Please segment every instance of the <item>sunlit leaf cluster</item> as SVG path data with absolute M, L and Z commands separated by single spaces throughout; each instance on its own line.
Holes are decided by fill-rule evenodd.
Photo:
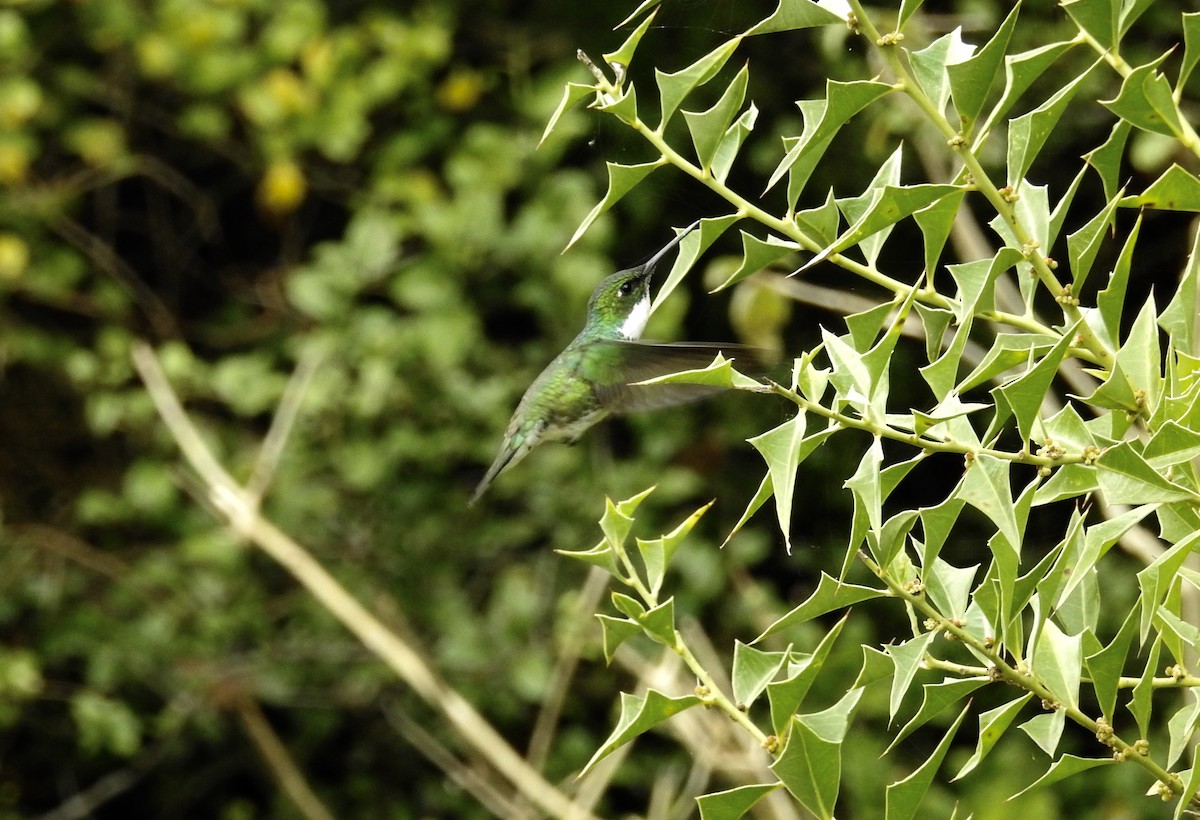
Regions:
M 812 349 L 794 352 L 790 378 L 755 383 L 720 365 L 679 377 L 762 394 L 761 401 L 789 401 L 795 416 L 749 440 L 765 461 L 764 477 L 726 543 L 770 500 L 785 544 L 792 549 L 797 482 L 817 448 L 843 434 L 865 442 L 857 466 L 820 480 L 841 481 L 853 500 L 838 577 L 823 576 L 813 594 L 749 645 L 735 644 L 728 693 L 710 691 L 699 668 L 701 698 L 623 700 L 620 724 L 599 755 L 689 706 L 715 703 L 760 739 L 777 779 L 700 797 L 703 817 L 737 818 L 780 785 L 817 817 L 835 816 L 844 742 L 865 690 L 890 687 L 887 714 L 893 746 L 943 710 L 959 711 L 927 757 L 885 788 L 886 817 L 913 817 L 934 779 L 965 779 L 1018 727 L 1047 755 L 1044 772 L 1030 790 L 1115 762 L 1140 768 L 1145 786 L 1182 814 L 1196 807 L 1195 731 L 1200 580 L 1193 557 L 1200 524 L 1200 351 L 1197 342 L 1199 244 L 1192 245 L 1168 286 L 1134 305 L 1128 295 L 1140 272 L 1138 241 L 1144 222 L 1164 212 L 1197 212 L 1199 140 L 1188 119 L 1187 80 L 1200 56 L 1199 16 L 1173 11 L 1180 45 L 1138 66 L 1125 61 L 1151 3 L 1134 0 L 1069 0 L 1061 5 L 1074 30 L 1056 42 L 1013 51 L 1023 12 L 1015 7 L 991 33 L 953 31 L 924 41 L 918 2 L 886 10 L 850 3 L 782 0 L 773 14 L 682 69 L 654 71 L 654 88 L 635 88 L 630 64 L 661 61 L 646 2 L 629 18 L 642 21 L 602 66 L 585 59 L 595 82 L 570 86 L 558 114 L 591 91 L 591 108 L 640 135 L 651 157 L 636 165 L 609 164 L 609 193 L 579 228 L 576 238 L 655 169 L 674 168 L 724 201 L 728 211 L 708 214 L 668 277 L 669 292 L 728 227 L 740 225 L 740 263 L 723 287 L 772 268 L 798 280 L 834 266 L 879 294 L 876 306 L 834 322 Z M 772 37 L 785 49 L 822 26 L 845 28 L 863 49 L 862 80 L 829 80 L 822 95 L 797 101 L 803 127 L 774 146 L 777 163 L 760 190 L 736 188 L 728 182 L 758 118 L 754 64 L 723 70 L 752 38 Z M 882 646 L 865 645 L 859 680 L 830 684 L 844 693 L 832 706 L 816 710 L 802 700 L 845 619 L 811 652 L 764 648 L 813 618 L 870 600 L 911 625 L 908 638 Z M 817 168 L 840 157 L 845 126 L 874 107 L 905 105 L 922 114 L 861 192 L 811 190 Z M 642 595 L 643 603 L 614 592 L 623 621 L 604 615 L 606 647 L 641 632 L 689 657 L 660 604 L 661 568 L 656 559 L 652 589 L 642 584 L 623 546 L 625 526 L 593 551 L 575 555 L 598 563 Z M 1080 159 L 1064 191 L 1048 186 L 1040 156 L 1063 123 L 1085 115 L 1109 123 L 1111 134 Z M 1174 141 L 1180 160 L 1143 183 L 1130 180 L 1126 146 L 1139 132 Z M 909 507 L 904 488 L 931 466 L 960 477 L 947 497 L 925 506 Z M 894 269 L 888 239 L 900 227 L 923 242 L 923 270 Z M 968 723 L 978 723 L 978 745 L 956 774 L 939 771 L 957 732 Z M 982 218 L 985 254 L 973 259 L 947 247 L 953 227 Z M 969 549 L 974 563 L 953 565 L 942 555 L 973 531 L 964 520 L 984 519 L 991 534 Z M 912 168 L 914 144 L 941 153 L 945 176 Z M 1097 183 L 1104 188 L 1100 210 L 1077 207 L 1076 193 Z M 981 712 L 970 700 L 992 691 L 1004 702 Z M 1131 600 L 1113 579 L 1132 575 L 1139 593 Z M 918 688 L 923 703 L 907 721 L 899 719 Z M 941 679 L 918 684 L 917 673 L 930 671 Z M 765 691 L 770 712 L 751 708 Z M 606 515 L 633 515 L 625 501 Z M 1046 542 L 1048 519 L 1059 535 Z M 687 131 L 671 125 L 681 111 Z

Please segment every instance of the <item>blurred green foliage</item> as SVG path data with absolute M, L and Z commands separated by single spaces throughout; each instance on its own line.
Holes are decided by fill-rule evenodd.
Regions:
M 604 274 L 637 261 L 698 214 L 694 195 L 658 175 L 596 224 L 567 255 L 560 250 L 603 191 L 603 157 L 642 162 L 637 144 L 575 107 L 548 142 L 534 149 L 566 79 L 582 77 L 574 51 L 611 49 L 619 10 L 563 3 L 208 0 L 29 0 L 0 6 L 0 615 L 0 817 L 38 816 L 81 796 L 95 816 L 294 817 L 238 716 L 256 701 L 319 797 L 337 817 L 488 816 L 385 718 L 406 715 L 452 746 L 435 717 L 277 567 L 217 525 L 129 363 L 131 340 L 151 338 L 174 387 L 231 472 L 248 480 L 272 417 L 299 362 L 316 366 L 263 506 L 270 519 L 304 543 L 365 604 L 423 648 L 439 671 L 520 749 L 526 744 L 564 649 L 582 656 L 545 769 L 551 781 L 572 777 L 610 730 L 615 693 L 633 674 L 603 665 L 598 626 L 577 611 L 586 571 L 551 552 L 594 544 L 603 493 L 620 498 L 653 483 L 660 487 L 638 521 L 649 535 L 711 497 L 749 498 L 762 472 L 746 439 L 784 420 L 789 410 L 739 396 L 612 423 L 573 448 L 541 448 L 472 511 L 464 505 L 525 385 L 579 328 L 588 294 Z M 796 508 L 796 552 L 788 557 L 768 515 L 717 550 L 740 510 L 715 508 L 694 531 L 676 568 L 676 609 L 703 619 L 719 652 L 769 623 L 813 588 L 816 571 L 839 563 L 850 503 L 826 472 L 847 450 L 822 450 L 804 464 Z M 811 345 L 824 316 L 753 287 L 711 299 L 682 287 L 655 317 L 650 336 L 715 340 L 736 335 L 781 351 Z M 832 30 L 785 54 L 760 46 L 759 134 L 796 131 L 791 102 L 858 58 Z M 731 2 L 667 5 L 660 48 L 682 66 L 764 11 Z M 860 189 L 908 125 L 908 112 L 877 110 L 849 130 L 856 161 L 823 164 L 820 181 Z M 1019 805 L 1041 817 L 1082 816 L 1138 786 L 1118 773 L 1098 787 L 1033 793 Z M 650 765 L 624 767 L 599 812 L 641 811 L 658 776 L 686 767 L 686 755 L 672 746 Z M 864 817 L 896 764 L 876 764 L 884 736 L 862 731 L 848 739 L 861 769 L 844 797 Z M 978 807 L 1034 778 L 1027 747 L 989 760 L 989 775 L 962 787 Z M 888 639 L 898 627 L 866 616 L 849 621 L 842 646 Z M 993 26 L 1003 3 L 946 4 L 951 17 Z M 711 251 L 710 276 L 725 279 L 736 244 Z M 857 675 L 858 651 L 832 657 L 826 675 Z M 743 175 L 767 174 L 775 158 L 748 149 Z M 1078 150 L 1070 134 L 1055 134 L 1041 161 Z M 883 725 L 886 702 L 862 705 L 863 726 Z M 812 648 L 829 624 L 811 623 L 797 633 Z M 127 779 L 113 795 L 93 788 L 115 773 Z M 1165 159 L 1139 147 L 1150 170 Z M 932 749 L 937 733 L 911 741 Z

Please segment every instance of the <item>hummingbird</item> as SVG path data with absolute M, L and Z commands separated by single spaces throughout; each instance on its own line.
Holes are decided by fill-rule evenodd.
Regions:
M 597 287 L 589 300 L 585 325 L 572 342 L 540 373 L 523 395 L 507 427 L 498 454 L 474 492 L 470 504 L 474 505 L 497 476 L 523 459 L 537 444 L 554 441 L 575 442 L 586 430 L 612 414 L 659 408 L 690 401 L 721 390 L 713 386 L 679 384 L 639 385 L 635 383 L 671 373 L 705 367 L 719 354 L 757 361 L 756 350 L 737 344 L 638 341 L 651 314 L 650 283 L 656 264 L 697 226 L 698 222 L 684 230 L 643 264 L 608 275 Z

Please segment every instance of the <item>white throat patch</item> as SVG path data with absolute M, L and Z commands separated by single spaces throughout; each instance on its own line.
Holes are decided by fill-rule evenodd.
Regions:
M 651 300 L 647 295 L 635 305 L 619 329 L 620 334 L 626 339 L 635 340 L 639 338 L 644 330 L 650 315 Z

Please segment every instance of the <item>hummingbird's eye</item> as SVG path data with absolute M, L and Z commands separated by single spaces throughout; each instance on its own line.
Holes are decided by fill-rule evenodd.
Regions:
M 634 286 L 633 282 L 627 281 L 621 284 L 618 289 L 618 294 L 621 296 L 628 296 L 633 292 Z

